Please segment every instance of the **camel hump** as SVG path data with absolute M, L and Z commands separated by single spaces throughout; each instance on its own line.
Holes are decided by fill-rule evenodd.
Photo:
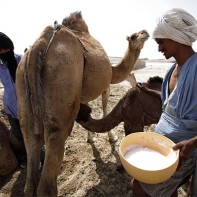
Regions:
M 63 25 L 70 29 L 75 31 L 79 32 L 83 33 L 82 32 L 90 34 L 89 33 L 88 27 L 82 16 L 81 11 L 77 11 L 72 13 L 71 12 L 70 16 L 64 18 L 62 22 L 62 26 Z

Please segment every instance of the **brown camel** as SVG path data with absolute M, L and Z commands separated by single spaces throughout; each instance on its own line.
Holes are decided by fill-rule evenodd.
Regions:
M 72 131 L 73 125 L 80 107 L 80 103 L 86 103 L 97 98 L 100 95 L 109 87 L 112 77 L 112 68 L 108 56 L 99 42 L 89 34 L 85 21 L 81 18 L 81 24 L 84 29 L 77 33 L 77 28 L 74 30 L 69 27 L 55 23 L 54 26 L 47 26 L 40 35 L 38 39 L 33 43 L 28 51 L 23 56 L 18 66 L 16 74 L 16 87 L 18 102 L 18 111 L 21 128 L 23 135 L 27 153 L 27 174 L 25 186 L 25 196 L 57 196 L 57 179 L 58 173 L 63 157 L 65 141 Z M 45 144 L 46 150 L 45 155 L 45 159 L 41 175 L 39 174 L 40 152 L 42 145 Z M 80 13 L 75 16 L 80 18 Z
M 15 153 L 21 152 L 20 151 L 20 146 L 17 140 L 11 133 L 8 127 L 5 122 L 1 119 L 0 120 L 0 153 L 1 157 L 0 162 L 0 176 L 6 175 L 10 173 L 17 168 L 18 164 L 18 161 L 15 155 Z
M 117 65 L 111 67 L 112 69 L 112 75 L 111 82 L 109 83 L 114 84 L 119 83 L 125 80 L 128 80 L 131 84 L 133 87 L 135 84 L 135 79 L 134 75 L 129 73 L 133 70 L 133 69 L 136 62 L 144 45 L 145 41 L 149 38 L 149 33 L 145 30 L 143 30 L 138 32 L 126 37 L 126 38 L 128 42 L 128 47 L 126 52 L 124 56 L 121 60 Z M 82 17 L 81 12 L 73 12 L 75 13 L 71 13 L 69 17 L 67 17 L 63 20 L 62 24 L 72 30 L 78 38 L 81 41 L 87 52 L 87 55 L 91 50 L 92 52 L 92 46 L 93 46 L 91 41 L 92 37 L 90 36 L 87 24 L 85 22 Z M 110 90 L 110 85 L 106 90 L 102 92 L 103 117 L 107 115 L 107 103 L 109 98 Z M 114 141 L 116 141 L 116 137 L 113 136 L 111 132 L 109 132 L 109 140 L 113 142 Z M 87 82 L 93 83 L 97 86 L 103 85 L 97 79 L 95 83 L 95 77 L 94 81 L 89 81 Z M 90 132 L 88 132 L 88 141 L 91 142 L 93 141 L 93 138 Z M 88 87 L 87 91 L 83 91 L 85 97 L 90 90 Z M 98 56 L 101 62 L 103 58 L 103 56 L 102 55 Z M 91 74 L 92 70 L 88 70 L 87 73 L 88 75 Z M 97 64 L 97 61 L 95 61 L 95 64 Z M 81 103 L 85 103 L 84 101 Z M 87 87 L 89 86 L 84 86 Z
M 27 174 L 25 188 L 25 196 L 57 196 L 57 176 L 63 157 L 65 141 L 70 134 L 78 111 L 81 100 L 83 75 L 84 71 L 84 50 L 81 43 L 70 30 L 63 26 L 55 25 L 55 27 L 47 26 L 36 41 L 24 55 L 19 63 L 16 74 L 16 87 L 17 93 L 19 118 L 27 153 Z M 40 150 L 44 143 L 46 148 L 45 159 L 41 177 L 39 173 L 40 155 Z
M 65 141 L 72 131 L 73 125 L 80 107 L 80 103 L 86 103 L 95 99 L 105 91 L 110 84 L 112 75 L 112 69 L 109 59 L 104 50 L 98 41 L 94 39 L 91 35 L 86 33 L 83 38 L 83 42 L 68 28 L 63 25 L 59 25 L 55 22 L 54 27 L 50 26 L 46 27 L 40 36 L 24 55 L 19 63 L 16 74 L 16 86 L 18 102 L 18 113 L 27 153 L 27 174 L 25 188 L 25 196 L 57 196 L 57 179 L 58 173 L 63 157 Z M 44 162 L 41 177 L 39 173 L 40 150 L 44 143 L 46 149 Z
M 91 110 L 87 105 L 81 105 L 79 113 L 77 118 L 77 122 L 83 126 L 86 129 L 93 132 L 103 133 L 104 132 L 109 131 L 118 125 L 119 123 L 124 122 L 125 135 L 135 132 L 139 132 L 144 130 L 144 126 L 148 126 L 148 125 L 157 123 L 160 117 L 162 110 L 162 105 L 160 97 L 153 94 L 140 89 L 137 87 L 135 87 L 130 89 L 107 116 L 101 119 L 94 119 L 90 116 Z M 154 90 L 161 90 L 162 78 L 159 77 L 149 78 L 148 87 Z

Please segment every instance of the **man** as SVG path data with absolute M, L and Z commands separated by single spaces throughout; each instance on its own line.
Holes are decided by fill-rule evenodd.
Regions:
M 196 54 L 192 47 L 192 43 L 197 39 L 197 22 L 195 18 L 187 12 L 181 9 L 173 9 L 164 13 L 159 19 L 156 27 L 153 33 L 153 37 L 158 45 L 158 50 L 163 53 L 166 59 L 173 57 L 175 58 L 176 62 L 169 70 L 164 77 L 161 94 L 163 111 L 160 119 L 155 129 L 156 132 L 166 136 L 176 143 L 186 140 L 196 139 L 197 133 L 197 60 L 197 52 Z M 183 162 L 172 177 L 163 183 L 159 184 L 148 184 L 142 183 L 134 179 L 132 181 L 132 187 L 135 196 L 139 197 L 147 196 L 162 197 L 178 196 L 177 189 L 184 181 L 187 178 L 194 173 L 196 166 L 196 149 L 192 147 L 191 151 L 193 155 Z M 174 149 L 182 148 L 182 145 L 176 145 Z M 196 185 L 193 192 L 197 189 Z
M 20 128 L 19 121 L 17 115 L 17 100 L 15 82 L 15 75 L 17 67 L 18 64 L 21 58 L 21 55 L 15 54 L 14 51 L 14 47 L 13 43 L 10 38 L 6 35 L 4 33 L 0 32 L 0 79 L 2 84 L 4 88 L 3 101 L 4 106 L 11 128 L 11 132 L 21 144 L 21 151 L 19 152 L 15 152 L 16 155 L 18 160 L 21 167 L 25 167 L 26 161 L 26 152 L 25 148 L 22 134 Z
M 12 40 L 5 34 L 1 32 L 0 33 L 0 80 L 4 88 L 3 101 L 4 106 L 11 128 L 11 132 L 21 145 L 20 151 L 13 150 L 18 160 L 19 164 L 21 168 L 25 168 L 26 166 L 27 160 L 26 151 L 22 134 L 20 127 L 20 126 L 17 113 L 18 106 L 17 105 L 17 100 L 15 83 L 16 71 L 18 64 L 22 56 L 14 53 L 14 46 Z M 41 165 L 43 165 L 44 161 L 45 153 L 45 148 L 43 147 L 42 146 L 40 158 Z M 12 136 L 9 137 L 12 138 Z

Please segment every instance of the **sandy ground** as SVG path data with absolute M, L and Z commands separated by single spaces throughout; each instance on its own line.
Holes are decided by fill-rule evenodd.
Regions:
M 120 166 L 120 162 L 118 154 L 118 150 L 121 139 L 125 136 L 122 123 L 112 130 L 114 134 L 118 136 L 118 141 L 115 143 L 109 143 L 107 133 L 99 134 L 94 133 L 95 138 L 95 142 L 92 144 L 87 143 L 87 130 L 83 129 L 79 124 L 75 123 L 72 134 L 65 143 L 65 152 L 61 170 L 58 177 L 58 196 L 61 197 L 65 196 L 70 197 L 132 197 L 132 191 L 129 185 L 131 178 L 124 170 L 117 168 Z M 17 169 L 16 171 L 9 175 L 0 178 L 0 197 L 20 197 L 24 196 L 23 192 L 25 181 L 26 169 Z M 158 63 L 147 63 L 145 68 L 135 71 L 135 75 L 138 81 L 144 82 L 150 77 L 157 75 L 163 77 L 170 64 L 165 64 L 156 62 Z M 108 111 L 111 110 L 131 86 L 125 81 L 119 84 L 111 85 L 111 92 L 108 104 Z M 102 116 L 101 103 L 101 97 L 90 103 L 94 117 L 99 118 Z M 186 196 L 183 192 L 180 197 Z M 154 125 L 153 126 L 147 129 L 152 129 Z

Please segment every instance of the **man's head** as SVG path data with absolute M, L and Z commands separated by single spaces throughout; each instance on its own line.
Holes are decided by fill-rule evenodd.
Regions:
M 6 50 L 10 49 L 8 50 L 14 50 L 14 46 L 12 40 L 5 34 L 1 32 L 0 33 L 0 54 L 3 49 Z
M 14 46 L 12 40 L 5 34 L 1 32 L 0 33 L 0 59 L 5 62 L 9 61 L 10 57 L 13 57 L 14 53 L 13 54 Z
M 17 65 L 17 64 L 14 53 L 14 46 L 12 40 L 5 34 L 1 32 L 0 33 L 0 61 L 1 59 L 3 63 L 6 63 L 9 70 L 9 72 L 14 82 L 15 82 L 15 76 Z
M 197 40 L 197 20 L 190 14 L 184 10 L 176 8 L 173 9 L 166 12 L 158 18 L 157 25 L 153 33 L 153 38 L 156 39 L 169 39 L 184 45 L 191 46 L 194 41 Z

